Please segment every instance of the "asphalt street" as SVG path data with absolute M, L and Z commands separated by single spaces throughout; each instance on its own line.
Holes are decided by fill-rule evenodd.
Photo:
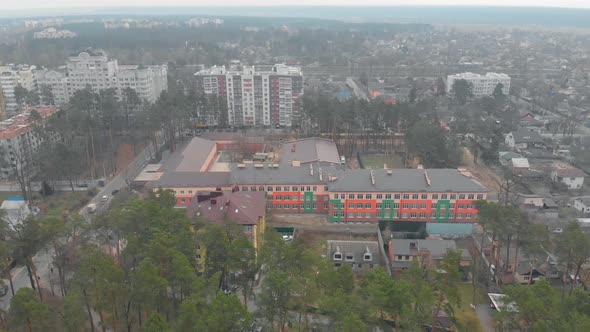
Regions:
M 85 219 L 89 223 L 92 219 L 93 215 L 105 213 L 108 209 L 112 198 L 112 191 L 117 189 L 119 190 L 128 186 L 131 182 L 141 171 L 148 163 L 155 151 L 151 143 L 118 175 L 112 178 L 90 202 L 97 205 L 97 211 L 93 214 L 89 213 L 87 206 L 83 207 L 79 212 Z M 56 295 L 59 295 L 59 287 L 57 273 L 57 269 L 52 269 L 51 263 L 55 252 L 50 248 L 46 248 L 37 253 L 33 258 L 39 279 L 39 283 L 42 288 L 51 291 L 53 290 Z M 11 273 L 15 292 L 24 287 L 31 287 L 26 267 L 20 266 L 13 269 Z M 9 286 L 7 294 L 0 298 L 0 308 L 5 311 L 8 310 L 12 294 Z M 103 194 L 109 198 L 106 202 L 102 201 Z

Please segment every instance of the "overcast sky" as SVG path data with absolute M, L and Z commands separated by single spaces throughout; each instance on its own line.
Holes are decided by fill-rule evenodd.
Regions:
M 49 0 L 0 0 L 0 10 L 15 9 L 55 8 L 106 7 L 130 7 L 135 6 L 139 7 L 160 6 L 246 6 L 250 5 L 263 6 L 290 5 L 323 5 L 346 6 L 384 6 L 407 5 L 479 5 L 504 6 L 550 7 L 590 8 L 590 0 L 474 0 L 225 0 L 221 1 L 217 0 Z

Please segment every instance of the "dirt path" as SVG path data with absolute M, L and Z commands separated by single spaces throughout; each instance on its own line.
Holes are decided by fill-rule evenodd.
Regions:
M 498 193 L 500 189 L 499 184 L 500 178 L 490 169 L 486 166 L 481 164 L 477 164 L 473 162 L 473 156 L 471 152 L 468 148 L 464 147 L 463 150 L 463 157 L 462 164 L 468 171 L 472 173 L 474 177 L 478 179 L 481 183 L 493 193 Z

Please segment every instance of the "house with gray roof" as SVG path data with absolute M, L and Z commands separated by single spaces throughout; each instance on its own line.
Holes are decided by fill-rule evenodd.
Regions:
M 333 240 L 327 240 L 327 257 L 333 262 L 335 267 L 339 267 L 345 264 L 349 264 L 354 272 L 357 273 L 365 272 L 373 269 L 379 266 L 384 266 L 384 257 L 382 257 L 378 242 L 376 241 L 355 241 Z
M 582 196 L 584 197 L 579 197 L 573 198 L 573 207 L 577 210 L 583 214 L 588 215 L 590 214 L 590 196 Z
M 533 131 L 522 128 L 519 128 L 518 130 L 508 133 L 505 138 L 505 142 L 510 148 L 515 149 L 520 149 L 524 150 L 533 147 L 537 147 L 545 145 L 543 139 L 537 131 Z
M 437 265 L 441 262 L 444 256 L 450 251 L 456 251 L 457 247 L 455 241 L 451 240 L 433 239 L 390 239 L 388 247 L 388 258 L 390 262 L 393 273 L 398 273 L 409 268 L 414 262 L 418 262 L 421 267 L 428 269 L 435 269 Z M 467 250 L 461 250 L 461 266 L 469 266 L 471 263 L 471 256 Z

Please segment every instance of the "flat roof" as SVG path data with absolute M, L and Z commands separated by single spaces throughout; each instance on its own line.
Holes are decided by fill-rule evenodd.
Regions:
M 318 162 L 332 164 L 340 164 L 341 162 L 337 147 L 334 141 L 322 138 L 312 137 L 283 143 L 281 147 L 282 153 L 280 162 L 282 166 L 289 166 L 294 159 L 303 163 Z
M 207 158 L 216 145 L 216 142 L 198 137 L 194 137 L 185 148 L 181 150 L 177 150 L 161 168 L 161 170 L 169 172 L 192 172 L 199 171 L 204 163 L 206 162 Z
M 342 168 L 329 166 L 322 166 L 317 163 L 309 164 L 305 164 L 298 167 L 277 165 L 279 167 L 272 167 L 273 163 L 257 163 L 253 164 L 244 164 L 242 169 L 236 164 L 231 165 L 231 171 L 232 183 L 239 185 L 260 184 L 258 185 L 273 184 L 284 184 L 288 185 L 307 184 L 328 184 L 330 175 L 337 176 L 343 172 Z M 319 179 L 320 168 L 322 171 L 322 180 Z M 264 167 L 257 167 L 254 165 L 261 165 Z M 311 168 L 313 168 L 313 176 L 311 173 Z
M 330 191 L 370 192 L 374 191 L 391 192 L 486 192 L 489 190 L 476 180 L 465 175 L 456 169 L 391 169 L 391 175 L 387 174 L 388 170 L 384 169 L 377 169 L 373 170 L 365 169 L 357 169 L 353 170 L 346 170 L 339 175 L 338 180 L 329 183 Z M 373 186 L 371 178 L 371 171 L 373 171 L 375 183 Z
M 496 310 L 501 311 L 503 310 L 508 311 L 516 312 L 518 311 L 515 304 L 513 303 L 504 303 L 504 300 L 505 302 L 507 296 L 505 294 L 495 293 L 488 293 L 488 296 L 491 301 L 496 309 Z

